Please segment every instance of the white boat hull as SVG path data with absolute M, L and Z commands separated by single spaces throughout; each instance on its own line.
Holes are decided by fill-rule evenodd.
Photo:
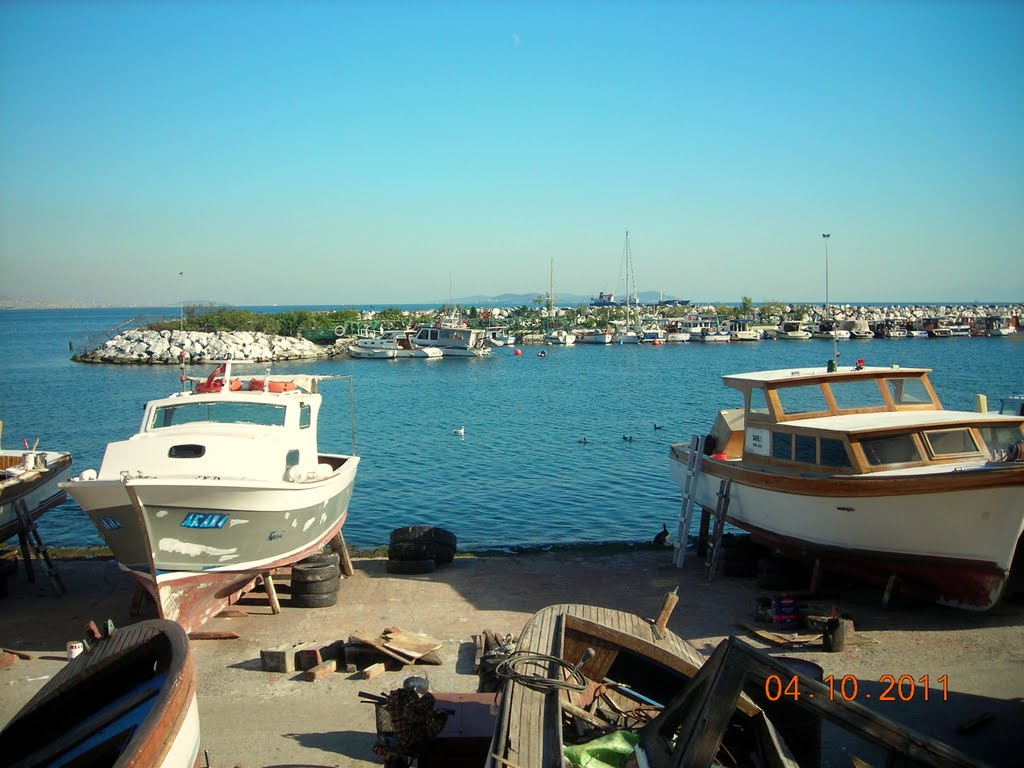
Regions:
M 863 480 L 864 493 L 846 493 L 859 482 L 851 478 L 836 492 L 813 493 L 809 479 L 788 483 L 775 473 L 751 480 L 757 473 L 735 469 L 738 463 L 705 458 L 702 471 L 697 474 L 696 504 L 714 510 L 723 477 L 732 476 L 728 520 L 788 553 L 803 556 L 826 556 L 825 562 L 884 585 L 893 573 L 905 578 L 907 590 L 943 604 L 978 610 L 988 609 L 1000 598 L 1024 524 L 1024 495 L 1021 491 L 1021 467 L 1010 465 L 1003 468 L 900 476 L 887 486 L 895 492 L 880 491 L 876 480 Z M 673 450 L 670 472 L 674 480 L 685 489 L 685 453 Z M 981 480 L 992 472 L 1016 473 L 1016 482 L 986 485 Z M 921 488 L 921 492 L 899 493 L 900 481 Z M 963 486 L 951 491 L 951 479 Z M 979 480 L 972 485 L 971 473 Z M 821 479 L 819 491 L 828 481 Z

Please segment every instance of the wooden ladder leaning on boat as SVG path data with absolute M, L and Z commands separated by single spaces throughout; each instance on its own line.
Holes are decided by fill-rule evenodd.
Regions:
M 705 566 L 706 581 L 710 583 L 717 572 L 719 566 L 721 543 L 729 509 L 732 478 L 720 482 L 715 513 L 715 520 L 711 546 L 707 554 Z
M 59 573 L 49 556 L 47 547 L 42 540 L 35 522 L 24 499 L 19 499 L 14 502 L 13 507 L 19 522 L 18 536 L 25 563 L 27 577 L 30 582 L 34 582 L 34 573 L 32 563 L 32 553 L 50 580 L 55 592 L 59 595 L 63 595 L 66 591 Z
M 685 473 L 685 482 L 673 561 L 676 567 L 682 567 L 685 560 L 685 553 L 688 540 L 696 494 L 697 475 L 700 471 L 707 436 L 693 434 L 691 438 Z

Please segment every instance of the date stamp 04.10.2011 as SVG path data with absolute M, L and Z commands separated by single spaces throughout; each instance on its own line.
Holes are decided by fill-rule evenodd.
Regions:
M 801 679 L 795 674 L 789 677 L 772 674 L 765 679 L 765 697 L 773 702 L 788 698 L 797 701 L 805 698 L 814 699 L 815 693 L 830 700 L 855 701 L 873 699 L 879 701 L 948 701 L 948 675 L 943 675 L 935 679 L 937 686 L 933 689 L 928 674 L 916 679 L 908 674 L 901 675 L 883 674 L 869 686 L 862 684 L 855 675 L 825 676 L 819 685 L 812 690 L 800 687 Z

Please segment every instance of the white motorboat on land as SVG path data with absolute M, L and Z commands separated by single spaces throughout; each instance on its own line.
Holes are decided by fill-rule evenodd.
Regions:
M 576 344 L 576 337 L 572 332 L 561 328 L 551 330 L 542 337 L 546 344 L 570 346 Z
M 587 329 L 577 333 L 577 339 L 580 344 L 610 344 L 612 341 L 613 333 L 607 330 L 599 329 Z
M 811 338 L 811 332 L 806 329 L 800 321 L 783 320 L 775 331 L 775 338 L 781 340 L 807 340 Z
M 743 407 L 719 412 L 696 473 L 688 462 L 691 444 L 671 446 L 671 474 L 684 490 L 690 477 L 696 505 L 714 511 L 721 493 L 729 494 L 728 520 L 783 553 L 817 560 L 824 568 L 843 571 L 912 596 L 967 609 L 986 610 L 997 602 L 1004 589 L 1024 527 L 1024 418 L 1007 415 L 944 410 L 929 381 L 927 369 L 891 368 L 789 369 L 724 376 L 722 381 L 742 394 Z
M 34 522 L 47 511 L 63 503 L 66 499 L 66 492 L 59 487 L 59 483 L 70 476 L 72 458 L 70 453 L 57 451 L 40 451 L 30 447 L 25 439 L 25 450 L 0 450 L 0 544 L 19 533 L 22 528 L 16 511 L 21 508 Z M 0 432 L 3 425 L 0 421 Z
M 749 341 L 760 341 L 762 337 L 761 332 L 753 327 L 753 321 L 746 318 L 734 318 L 729 321 L 729 330 L 730 340 L 734 342 Z
M 432 347 L 426 348 L 417 347 L 412 341 L 417 331 L 413 329 L 385 330 L 377 337 L 361 337 L 349 347 L 348 352 L 351 357 L 359 359 L 381 359 L 418 358 L 437 359 L 443 356 L 441 349 Z
M 322 549 L 340 531 L 346 519 L 359 459 L 353 454 L 322 454 L 317 442 L 322 400 L 318 390 L 321 381 L 351 377 L 306 374 L 233 377 L 230 362 L 224 362 L 206 378 L 182 377 L 196 386 L 147 403 L 137 435 L 107 445 L 99 472 L 89 469 L 62 486 L 89 516 L 121 567 L 153 595 L 160 617 L 178 622 L 188 631 L 195 630 L 252 585 L 257 576 L 294 563 Z
M 421 326 L 412 340 L 413 345 L 419 348 L 436 348 L 441 350 L 444 356 L 463 356 L 482 357 L 490 354 L 491 348 L 486 344 L 484 331 L 476 329 L 471 329 L 463 325 L 448 321 L 438 321 L 434 323 Z

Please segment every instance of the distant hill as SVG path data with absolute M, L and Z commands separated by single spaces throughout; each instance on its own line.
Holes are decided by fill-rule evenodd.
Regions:
M 533 306 L 534 300 L 537 296 L 546 296 L 546 291 L 539 291 L 534 293 L 522 294 L 503 294 L 492 296 L 477 295 L 453 299 L 457 305 L 495 306 L 503 307 L 516 306 Z M 584 295 L 565 293 L 556 293 L 555 298 L 556 304 L 563 307 L 576 306 L 583 304 L 589 305 L 595 295 Z M 675 296 L 654 291 L 645 291 L 637 293 L 641 304 L 655 304 L 662 300 L 673 300 Z M 616 294 L 616 299 L 621 302 L 625 296 Z

